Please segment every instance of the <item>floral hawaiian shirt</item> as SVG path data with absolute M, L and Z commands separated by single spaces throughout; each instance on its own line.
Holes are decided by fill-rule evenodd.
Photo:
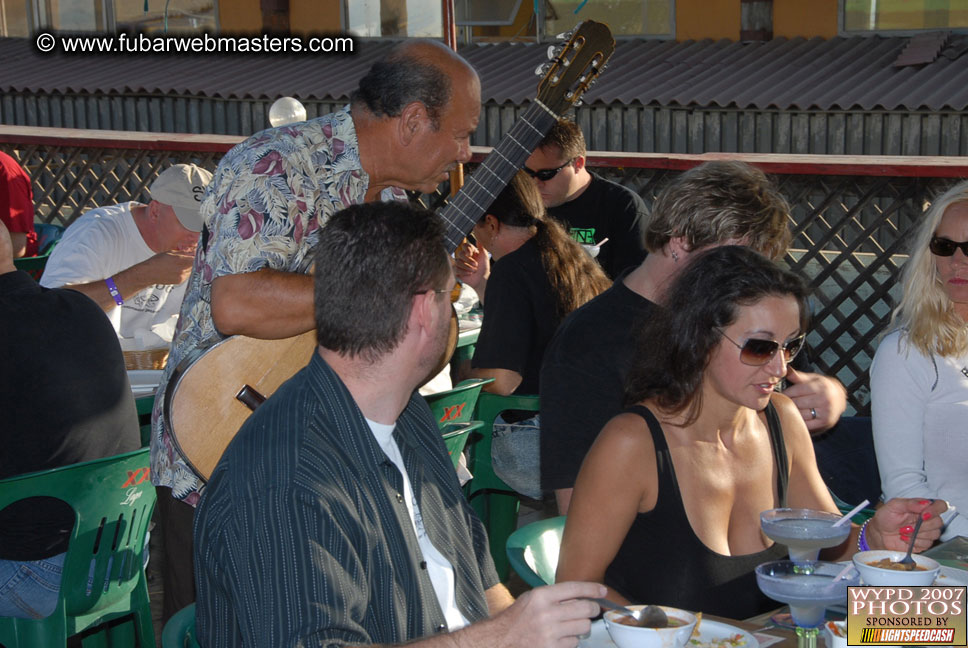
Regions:
M 152 416 L 151 471 L 153 484 L 170 487 L 174 497 L 194 506 L 200 497 L 201 482 L 176 450 L 164 424 L 162 407 L 167 383 L 174 368 L 195 357 L 225 337 L 216 330 L 211 313 L 211 285 L 214 277 L 252 272 L 265 268 L 281 271 L 308 274 L 312 261 L 312 250 L 318 238 L 318 230 L 332 214 L 345 207 L 363 202 L 370 178 L 362 168 L 354 125 L 348 108 L 307 122 L 260 131 L 229 151 L 221 161 L 205 193 L 200 210 L 209 235 L 198 248 L 182 306 L 168 362 L 163 373 Z M 383 200 L 406 199 L 404 191 L 390 188 L 381 194 Z

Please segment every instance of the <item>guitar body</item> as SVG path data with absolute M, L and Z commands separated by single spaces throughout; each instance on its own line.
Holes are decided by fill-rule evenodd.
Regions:
M 238 336 L 226 338 L 206 351 L 202 357 L 183 371 L 175 369 L 166 396 L 166 421 L 177 449 L 199 476 L 207 480 L 226 447 L 253 410 L 235 396 L 247 385 L 266 398 L 308 363 L 316 347 L 316 335 L 314 330 L 298 336 L 283 339 L 267 340 Z
M 163 406 L 166 424 L 179 452 L 202 479 L 207 480 L 228 444 L 254 409 L 308 362 L 316 347 L 315 331 L 295 337 L 277 340 L 262 340 L 238 336 L 227 338 L 206 351 L 191 364 L 177 367 L 169 381 Z M 614 50 L 615 44 L 607 25 L 585 20 L 555 52 L 539 85 L 537 100 L 530 104 L 498 145 L 439 214 L 446 227 L 445 238 L 449 252 L 453 253 L 493 200 L 522 166 L 563 111 L 576 103 L 601 71 Z M 455 312 L 452 317 L 448 348 L 437 367 L 424 382 L 437 375 L 448 362 L 456 346 L 458 334 Z
M 247 386 L 258 402 L 271 395 L 287 380 L 306 366 L 317 347 L 315 330 L 285 339 L 266 340 L 240 336 L 228 337 L 206 351 L 200 359 L 173 372 L 170 389 L 166 393 L 165 420 L 176 448 L 197 475 L 207 481 L 227 446 L 254 409 L 238 398 L 240 391 Z M 459 330 L 456 312 L 452 307 L 447 345 L 436 367 L 423 382 L 429 381 L 447 366 L 456 348 Z

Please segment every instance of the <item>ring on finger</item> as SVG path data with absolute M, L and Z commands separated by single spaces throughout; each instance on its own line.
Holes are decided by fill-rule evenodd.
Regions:
M 817 413 L 815 408 L 811 407 L 810 409 L 811 419 L 813 420 L 817 419 Z

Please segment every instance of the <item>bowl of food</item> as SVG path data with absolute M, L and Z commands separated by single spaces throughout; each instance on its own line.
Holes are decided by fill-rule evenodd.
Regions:
M 697 623 L 697 616 L 685 610 L 663 606 L 658 606 L 665 612 L 668 620 L 668 626 L 660 628 L 648 627 L 639 627 L 634 620 L 615 611 L 609 611 L 604 614 L 604 622 L 609 635 L 618 648 L 683 648 L 687 643 Z M 632 610 L 639 610 L 647 606 L 641 605 L 627 606 Z
M 940 570 L 940 564 L 933 559 L 917 554 L 911 555 L 915 562 L 914 569 L 909 569 L 899 562 L 907 553 L 902 551 L 877 550 L 854 553 L 853 562 L 860 574 L 864 584 L 872 586 L 924 586 L 931 585 L 937 577 Z

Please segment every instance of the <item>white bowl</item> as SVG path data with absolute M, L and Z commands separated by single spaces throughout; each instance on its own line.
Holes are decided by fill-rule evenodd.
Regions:
M 676 619 L 681 621 L 684 625 L 664 628 L 643 628 L 630 626 L 617 622 L 617 618 L 622 616 L 618 612 L 609 611 L 604 614 L 604 619 L 607 631 L 613 642 L 620 648 L 683 648 L 688 641 L 695 627 L 697 619 L 694 614 L 685 610 L 663 606 L 659 606 L 671 620 Z M 644 605 L 626 606 L 632 610 L 640 610 Z
M 826 621 L 824 624 L 824 633 L 827 648 L 847 648 L 847 633 L 845 621 Z M 838 632 L 834 633 L 831 626 L 836 626 Z
M 871 550 L 857 553 L 853 556 L 853 563 L 860 573 L 864 584 L 874 586 L 925 586 L 933 584 L 940 570 L 940 564 L 933 559 L 917 554 L 911 555 L 918 566 L 926 568 L 925 570 L 905 571 L 876 567 L 869 564 L 888 557 L 892 562 L 897 562 L 905 556 L 907 552 L 884 550 Z
M 600 251 L 600 246 L 592 244 L 581 244 L 582 248 L 593 258 L 597 257 Z

